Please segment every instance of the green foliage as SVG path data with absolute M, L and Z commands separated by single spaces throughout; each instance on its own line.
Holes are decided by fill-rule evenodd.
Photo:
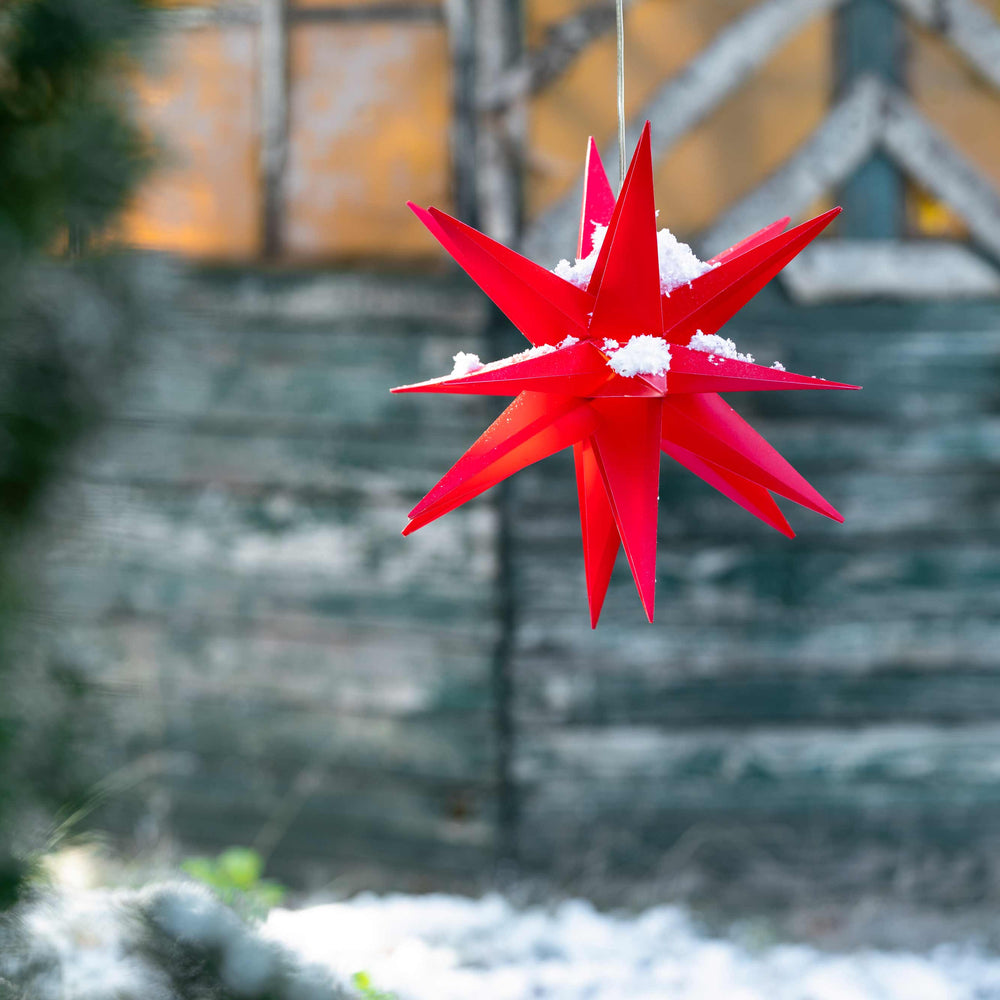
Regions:
M 152 12 L 145 0 L 15 0 L 2 6 L 0 22 L 0 256 L 51 247 L 60 235 L 95 233 L 107 225 L 128 200 L 149 162 L 148 142 L 127 108 L 129 55 L 150 30 Z
M 222 901 L 236 909 L 256 915 L 262 915 L 283 901 L 287 891 L 280 883 L 263 878 L 263 861 L 257 852 L 249 848 L 231 847 L 224 851 L 216 858 L 195 857 L 185 860 L 181 867 L 187 874 L 211 888 Z
M 152 162 L 149 144 L 129 102 L 135 55 L 152 30 L 154 14 L 146 0 L 8 0 L 0 3 L 0 491 L 0 771 L 0 841 L 12 840 L 12 827 L 37 829 L 51 808 L 79 797 L 95 775 L 81 739 L 87 726 L 100 725 L 79 666 L 32 636 L 20 614 L 33 598 L 36 559 L 25 547 L 25 537 L 38 528 L 43 502 L 65 468 L 71 451 L 105 414 L 136 335 L 147 319 L 145 302 L 139 306 L 139 271 L 130 260 L 83 252 L 106 235 Z M 0 854 L 0 869 L 18 866 Z M 15 879 L 7 896 L 17 895 Z
M 369 974 L 363 971 L 355 974 L 352 979 L 353 985 L 358 989 L 360 997 L 364 1000 L 395 1000 L 395 996 L 389 993 L 377 990 L 372 983 Z

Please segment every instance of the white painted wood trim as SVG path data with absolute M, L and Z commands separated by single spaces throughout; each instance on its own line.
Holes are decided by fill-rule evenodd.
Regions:
M 861 240 L 821 239 L 806 249 L 781 271 L 781 280 L 794 300 L 807 305 L 833 301 L 848 301 L 871 298 L 888 298 L 908 300 L 980 298 L 997 296 L 1000 292 L 1000 272 L 963 244 L 949 241 L 913 240 Z
M 974 0 L 895 0 L 899 8 L 924 27 L 948 40 L 994 87 L 1000 88 L 1000 24 L 984 6 Z
M 726 248 L 753 231 L 784 215 L 795 217 L 803 214 L 814 201 L 845 180 L 871 155 L 878 145 L 885 91 L 883 86 L 874 78 L 859 79 L 800 149 L 756 189 L 729 208 L 699 243 L 704 254 L 710 256 Z
M 883 105 L 884 126 L 881 131 L 881 144 L 900 167 L 958 214 L 968 226 L 973 238 L 1000 259 L 1000 195 L 991 183 L 923 116 L 912 102 L 899 91 L 887 92 Z

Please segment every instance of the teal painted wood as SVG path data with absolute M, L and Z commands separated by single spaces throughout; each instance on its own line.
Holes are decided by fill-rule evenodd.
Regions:
M 618 565 L 599 629 L 588 628 L 571 462 L 550 460 L 521 475 L 514 492 L 519 625 L 513 662 L 521 861 L 572 889 L 604 893 L 614 884 L 756 905 L 806 899 L 812 893 L 896 892 L 902 870 L 913 893 L 927 899 L 998 892 L 1000 870 L 993 859 L 1000 834 L 997 730 L 1000 708 L 1000 459 L 996 451 L 1000 377 L 1000 307 L 992 303 L 922 308 L 884 303 L 807 310 L 787 305 L 775 291 L 759 301 L 725 332 L 764 363 L 779 359 L 791 369 L 864 384 L 863 393 L 791 393 L 728 398 L 847 515 L 842 527 L 783 502 L 798 539 L 785 541 L 676 465 L 662 470 L 657 623 L 646 625 L 625 565 Z M 954 875 L 963 864 L 981 875 Z
M 575 486 L 568 454 L 549 459 L 406 540 L 398 535 L 407 511 L 477 436 L 501 403 L 457 397 L 389 397 L 387 386 L 445 371 L 455 350 L 501 353 L 502 331 L 486 346 L 483 301 L 466 283 L 440 278 L 199 275 L 186 287 L 185 322 L 166 324 L 111 424 L 80 460 L 59 505 L 67 529 L 48 551 L 52 631 L 102 695 L 110 761 L 154 760 L 163 771 L 102 814 L 124 838 L 178 837 L 188 851 L 251 842 L 283 815 L 272 864 L 289 880 L 306 883 L 362 867 L 374 884 L 451 885 L 489 875 L 498 856 L 514 849 L 523 869 L 598 895 L 616 885 L 723 899 L 786 898 L 805 891 L 889 891 L 903 858 L 922 872 L 913 892 L 1000 892 L 993 847 L 1000 842 L 1000 401 L 1000 308 L 994 303 L 917 307 L 884 303 L 806 310 L 789 306 L 776 291 L 763 297 L 727 332 L 762 361 L 866 385 L 863 393 L 766 394 L 729 399 L 845 513 L 845 526 L 785 504 L 799 538 L 784 540 L 677 466 L 663 465 L 657 624 L 646 625 L 624 565 L 618 567 L 598 632 L 587 627 Z M 934 879 L 973 860 L 982 876 Z
M 495 592 L 495 512 L 489 504 L 456 513 L 433 535 L 402 539 L 406 513 L 496 409 L 484 401 L 390 397 L 388 387 L 446 371 L 458 349 L 477 350 L 486 310 L 468 285 L 445 278 L 407 279 L 358 276 L 215 274 L 192 277 L 177 313 L 163 324 L 108 427 L 81 457 L 56 509 L 67 529 L 49 550 L 50 609 L 62 647 L 81 663 L 107 714 L 105 753 L 113 763 L 151 761 L 155 776 L 107 804 L 102 819 L 129 842 L 178 837 L 186 852 L 262 842 L 272 849 L 271 868 L 298 883 L 331 877 L 346 863 L 470 878 L 491 866 L 496 840 L 496 770 L 491 671 L 498 634 Z

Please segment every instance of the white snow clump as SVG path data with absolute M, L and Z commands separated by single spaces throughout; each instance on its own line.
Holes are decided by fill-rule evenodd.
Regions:
M 642 375 L 663 375 L 669 370 L 671 358 L 669 346 L 662 338 L 651 335 L 638 335 L 632 337 L 625 345 L 612 352 L 607 363 L 617 374 L 627 377 Z M 616 342 L 608 340 L 605 345 Z
M 666 294 L 683 284 L 687 284 L 716 266 L 703 262 L 697 257 L 688 244 L 681 242 L 665 227 L 657 232 L 657 240 L 661 293 Z M 563 258 L 553 269 L 554 273 L 582 289 L 586 290 L 590 282 L 608 227 L 595 223 L 592 238 L 593 244 L 591 252 L 585 258 L 578 258 L 573 264 Z
M 458 377 L 467 375 L 479 370 L 484 366 L 477 354 L 459 351 L 456 355 L 453 356 L 454 366 L 449 377 Z
M 661 293 L 668 295 L 671 291 L 684 284 L 688 284 L 696 278 L 712 269 L 715 265 L 703 262 L 699 259 L 688 244 L 680 242 L 669 229 L 663 228 L 657 232 L 657 238 Z
M 578 258 L 572 264 L 566 259 L 560 260 L 553 270 L 556 275 L 568 281 L 577 287 L 586 290 L 591 279 L 608 227 L 595 223 L 592 236 L 593 243 L 591 252 L 585 258 Z
M 460 352 L 454 356 L 454 367 L 448 377 L 460 377 L 480 371 L 490 370 L 552 353 L 557 350 L 572 346 L 579 343 L 579 339 L 571 335 L 566 337 L 557 345 L 545 344 L 532 347 L 516 354 L 484 364 L 476 354 Z
M 698 329 L 688 344 L 689 348 L 722 357 L 751 363 L 755 360 L 753 355 L 741 353 L 737 348 L 733 340 L 724 338 L 717 334 L 706 334 Z

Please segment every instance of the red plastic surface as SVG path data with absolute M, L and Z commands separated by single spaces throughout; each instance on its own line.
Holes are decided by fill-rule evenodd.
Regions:
M 445 376 L 392 390 L 396 392 L 466 393 L 517 397 L 410 514 L 406 535 L 463 504 L 523 468 L 569 446 L 574 450 L 585 571 L 591 626 L 597 625 L 619 547 L 623 547 L 646 614 L 652 621 L 655 597 L 656 543 L 660 454 L 666 454 L 769 526 L 792 538 L 793 533 L 771 494 L 777 494 L 837 521 L 842 516 L 719 396 L 717 392 L 857 388 L 688 348 L 694 332 L 714 333 L 831 222 L 839 208 L 785 232 L 789 219 L 777 220 L 713 258 L 711 270 L 666 295 L 661 294 L 648 122 L 616 200 L 592 139 L 589 143 L 577 254 L 582 258 L 592 253 L 594 223 L 609 226 L 586 292 L 442 212 L 411 207 L 428 229 L 534 345 L 560 345 L 569 335 L 579 341 L 538 356 L 506 358 L 466 375 Z M 603 351 L 604 337 L 625 344 L 638 333 L 661 336 L 670 343 L 671 362 L 665 374 L 619 375 L 609 365 L 615 354 Z
M 607 177 L 594 139 L 591 136 L 588 146 L 580 224 L 577 257 L 582 258 L 589 256 L 593 248 L 593 232 L 595 224 L 607 226 L 615 207 L 615 197 Z

